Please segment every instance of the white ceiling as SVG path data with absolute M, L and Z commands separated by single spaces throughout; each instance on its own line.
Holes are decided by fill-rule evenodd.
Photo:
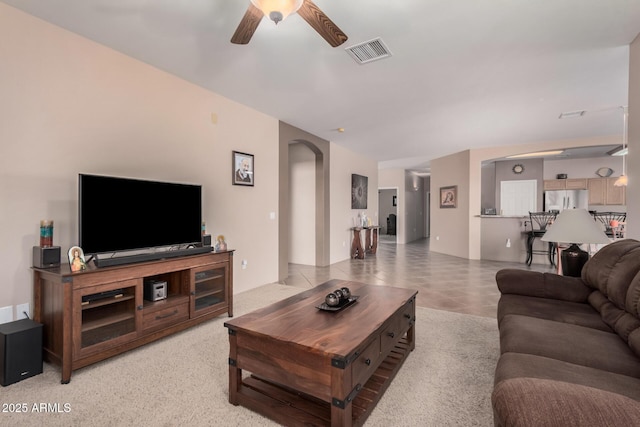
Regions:
M 470 148 L 622 134 L 622 115 L 619 106 L 627 104 L 629 45 L 640 31 L 640 0 L 313 0 L 350 38 L 344 45 L 332 49 L 299 15 L 292 15 L 277 26 L 264 18 L 248 46 L 230 44 L 230 39 L 249 4 L 249 0 L 0 0 L 20 9 L 312 133 L 382 162 L 380 167 L 425 168 L 432 159 Z M 343 49 L 380 36 L 393 55 L 388 58 L 360 66 Z M 582 118 L 558 120 L 560 112 L 588 110 Z

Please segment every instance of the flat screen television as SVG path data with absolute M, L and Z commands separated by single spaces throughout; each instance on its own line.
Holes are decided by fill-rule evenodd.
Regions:
M 90 255 L 153 248 L 174 246 L 178 249 L 201 243 L 202 200 L 201 202 L 201 185 L 184 184 L 107 176 L 79 174 L 79 243 L 85 254 Z

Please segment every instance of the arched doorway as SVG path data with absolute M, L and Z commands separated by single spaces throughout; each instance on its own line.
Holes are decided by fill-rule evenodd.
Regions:
M 290 246 L 290 213 L 296 210 L 291 207 L 292 202 L 297 204 L 297 200 L 290 200 L 290 164 L 289 157 L 291 144 L 299 144 L 297 148 L 305 147 L 313 153 L 314 172 L 315 176 L 314 182 L 313 199 L 315 206 L 314 212 L 315 220 L 312 227 L 314 235 L 308 237 L 315 241 L 315 266 L 327 266 L 329 262 L 329 235 L 330 227 L 329 220 L 330 216 L 329 195 L 329 142 L 285 123 L 280 121 L 279 178 L 279 239 L 278 243 L 279 251 L 279 259 L 278 274 L 279 280 L 284 280 L 288 274 L 288 269 Z

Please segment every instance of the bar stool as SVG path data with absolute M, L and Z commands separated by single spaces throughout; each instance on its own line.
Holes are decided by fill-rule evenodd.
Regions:
M 620 224 L 626 224 L 626 212 L 592 212 L 595 221 L 599 221 L 604 227 L 605 234 L 610 237 L 616 238 L 619 232 L 620 228 Z
M 534 255 L 546 255 L 553 266 L 556 266 L 555 258 L 556 248 L 555 244 L 549 241 L 547 250 L 534 250 L 533 248 L 535 239 L 543 236 L 546 232 L 547 227 L 551 225 L 557 216 L 557 212 L 529 212 L 531 229 L 529 232 L 527 239 L 527 255 L 526 264 L 530 267 Z

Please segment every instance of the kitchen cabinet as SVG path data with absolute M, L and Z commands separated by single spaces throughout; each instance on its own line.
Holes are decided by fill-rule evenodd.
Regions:
M 589 201 L 589 205 L 626 205 L 626 187 L 616 187 L 614 184 L 619 177 L 609 177 L 607 178 L 592 178 L 588 179 Z
M 572 179 L 564 179 L 548 180 L 544 180 L 543 186 L 545 191 L 550 190 L 582 190 L 587 189 L 587 178 L 574 178 Z

